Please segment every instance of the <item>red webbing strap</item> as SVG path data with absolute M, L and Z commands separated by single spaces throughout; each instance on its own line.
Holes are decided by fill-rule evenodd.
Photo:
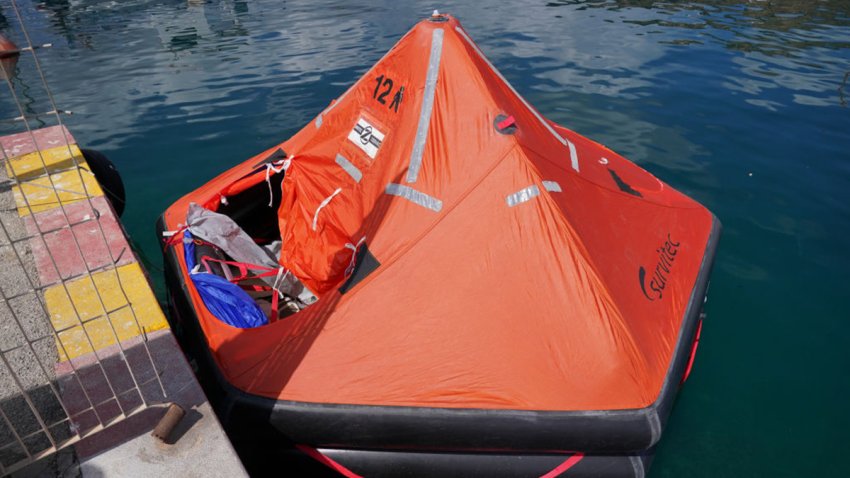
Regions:
M 201 263 L 206 267 L 208 271 L 212 269 L 208 266 L 208 262 L 214 262 L 225 265 L 237 267 L 240 272 L 240 276 L 230 279 L 230 282 L 235 283 L 249 279 L 276 276 L 286 272 L 280 268 L 274 268 L 248 263 L 216 259 L 209 256 L 202 256 Z M 247 286 L 257 290 L 273 290 L 269 323 L 275 322 L 278 318 L 279 306 L 279 292 L 272 287 L 257 284 Z M 251 269 L 265 271 L 258 274 L 250 275 L 248 271 Z
M 508 116 L 508 117 L 501 121 L 496 125 L 499 130 L 503 130 L 507 128 L 516 124 L 516 119 L 512 116 Z
M 279 269 L 248 263 L 233 261 L 228 261 L 214 258 L 210 256 L 202 256 L 201 263 L 209 270 L 208 262 L 214 262 L 236 267 L 240 270 L 240 276 L 231 279 L 231 282 L 238 282 L 250 278 L 257 278 L 274 276 L 278 274 Z M 257 270 L 266 271 L 258 274 L 251 275 L 247 272 L 250 270 Z
M 355 473 L 320 452 L 315 448 L 304 445 L 296 445 L 296 448 L 316 460 L 344 476 L 348 478 L 363 478 L 362 476 Z M 581 461 L 584 457 L 584 453 L 578 452 L 571 456 L 562 463 L 552 470 L 541 476 L 540 478 L 555 478 L 571 468 Z
M 279 311 L 279 297 L 280 295 L 277 290 L 273 290 L 271 308 L 270 312 L 269 323 L 273 323 L 277 320 Z
M 177 243 L 182 241 L 184 237 L 184 233 L 188 228 L 188 226 L 182 226 L 173 232 L 170 236 L 163 239 L 166 248 L 174 245 Z
M 562 463 L 558 466 L 547 473 L 541 476 L 540 478 L 554 478 L 559 476 L 563 473 L 571 468 L 581 461 L 584 457 L 584 453 L 580 452 L 577 452 Z
M 316 449 L 305 445 L 296 445 L 297 449 L 347 478 L 363 478 L 362 476 L 355 473 L 320 452 Z
M 698 323 L 698 325 L 694 340 L 692 346 L 690 356 L 685 371 L 681 380 L 680 384 L 684 384 L 684 383 L 688 378 L 691 372 L 695 358 L 700 338 L 703 322 L 701 319 Z

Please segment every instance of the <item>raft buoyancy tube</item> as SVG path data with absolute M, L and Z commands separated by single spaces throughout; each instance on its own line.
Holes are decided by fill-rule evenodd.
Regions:
M 90 149 L 80 149 L 92 172 L 100 185 L 118 217 L 122 216 L 125 206 L 126 198 L 124 185 L 121 177 L 116 167 L 105 155 L 98 151 Z

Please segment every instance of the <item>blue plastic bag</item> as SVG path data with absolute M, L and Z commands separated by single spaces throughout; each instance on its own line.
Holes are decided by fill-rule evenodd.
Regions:
M 195 267 L 195 249 L 192 234 L 188 231 L 184 231 L 184 243 L 185 259 L 193 283 L 209 311 L 217 318 L 228 325 L 240 328 L 251 328 L 266 325 L 269 321 L 262 310 L 248 294 L 238 286 L 217 275 L 205 272 L 191 272 Z

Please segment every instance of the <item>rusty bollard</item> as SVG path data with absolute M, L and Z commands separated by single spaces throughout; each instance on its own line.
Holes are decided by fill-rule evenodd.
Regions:
M 169 443 L 168 438 L 176 426 L 185 415 L 184 409 L 175 403 L 171 403 L 165 414 L 160 420 L 151 435 L 163 443 Z

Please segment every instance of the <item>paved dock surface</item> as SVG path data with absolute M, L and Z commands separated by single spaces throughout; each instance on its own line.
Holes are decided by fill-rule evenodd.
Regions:
M 0 412 L 0 471 L 14 471 L 13 476 L 245 476 L 245 472 L 177 344 L 146 277 L 113 210 L 70 133 L 60 126 L 0 138 L 4 167 L 0 169 L 0 283 L 3 298 L 0 309 Z M 181 405 L 187 412 L 166 444 L 149 435 L 171 402 Z

